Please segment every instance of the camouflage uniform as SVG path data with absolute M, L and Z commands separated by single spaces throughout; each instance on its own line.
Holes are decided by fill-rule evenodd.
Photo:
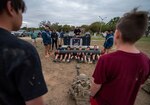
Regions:
M 76 105 L 90 105 L 90 101 L 89 103 L 90 98 L 89 94 L 90 84 L 90 78 L 84 74 L 80 74 L 80 75 L 76 77 L 73 81 L 71 88 L 69 89 L 69 93 L 72 98 L 76 101 Z

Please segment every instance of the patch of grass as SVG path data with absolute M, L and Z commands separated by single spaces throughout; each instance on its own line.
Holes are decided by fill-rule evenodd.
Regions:
M 150 37 L 142 37 L 139 41 L 138 40 L 136 44 L 137 48 L 138 48 L 143 52 L 150 56 Z
M 91 40 L 104 40 L 104 38 L 98 36 L 94 37 L 95 36 L 91 37 Z
M 150 37 L 143 37 L 138 41 L 150 42 Z

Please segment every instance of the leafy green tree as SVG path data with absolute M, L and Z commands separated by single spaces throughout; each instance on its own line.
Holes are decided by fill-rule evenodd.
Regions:
M 27 30 L 27 27 L 23 27 L 20 29 L 24 30 Z
M 64 25 L 62 28 L 64 32 L 68 32 L 72 30 L 71 29 L 70 25 Z
M 75 27 L 76 26 L 70 26 L 71 30 L 69 31 L 74 31 Z
M 104 31 L 108 30 L 108 26 L 105 24 L 107 23 L 101 22 L 100 31 L 99 30 L 100 34 L 102 32 L 106 32 Z
M 89 25 L 82 25 L 81 28 L 84 29 L 85 33 L 86 32 L 90 30 Z
M 50 26 L 52 30 L 54 29 L 58 31 L 59 29 L 59 23 L 57 22 L 52 24 L 50 25 L 52 26 Z
M 58 25 L 58 30 L 56 30 L 60 32 L 62 30 L 63 26 L 62 25 Z
M 93 23 L 89 26 L 89 29 L 94 33 L 99 32 L 100 31 L 101 23 L 99 22 L 95 22 Z
M 121 17 L 114 17 L 114 18 L 110 20 L 107 24 L 109 28 L 107 29 L 111 30 L 115 30 L 116 25 L 118 21 L 120 18 Z
M 117 23 L 120 18 L 121 17 L 114 17 L 114 18 L 110 20 L 107 24 L 103 22 L 94 22 L 90 25 L 81 25 L 81 27 L 84 31 L 85 32 L 89 31 L 93 33 L 105 32 L 107 30 L 115 30 L 116 25 Z M 59 24 L 58 22 L 54 23 L 52 23 L 49 21 L 41 21 L 39 24 L 39 29 L 42 30 L 43 30 L 43 25 L 47 25 L 51 27 L 51 29 L 54 29 L 58 31 L 64 30 L 62 31 L 66 32 L 73 31 L 75 28 L 75 26 L 71 26 L 66 24 L 67 25 L 59 25 Z

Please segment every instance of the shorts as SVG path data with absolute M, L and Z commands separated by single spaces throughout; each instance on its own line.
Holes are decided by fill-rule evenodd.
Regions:
M 113 46 L 112 45 L 110 46 L 104 46 L 105 49 L 109 49 Z
M 44 45 L 45 46 L 50 45 L 50 43 L 49 42 L 45 42 Z
M 52 43 L 51 39 L 49 40 L 43 40 L 44 45 L 46 46 L 51 44 Z

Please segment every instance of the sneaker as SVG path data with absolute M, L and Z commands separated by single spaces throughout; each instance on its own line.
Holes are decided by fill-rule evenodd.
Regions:
M 75 57 L 71 56 L 71 60 L 72 59 Z
M 65 59 L 63 59 L 62 62 L 65 62 Z
M 67 63 L 70 63 L 70 60 L 68 58 Z

